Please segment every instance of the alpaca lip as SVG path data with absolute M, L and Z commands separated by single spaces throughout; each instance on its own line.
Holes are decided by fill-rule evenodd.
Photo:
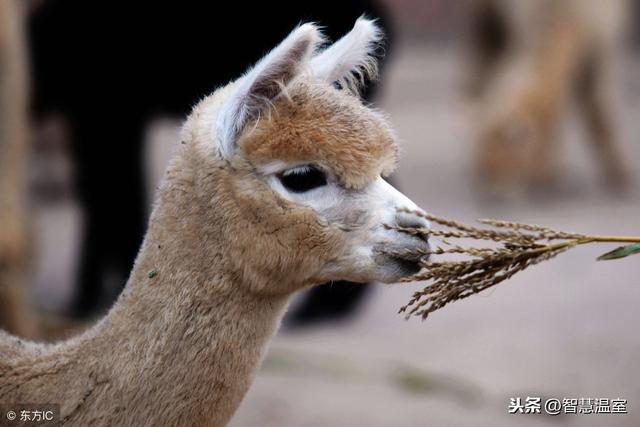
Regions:
M 397 248 L 398 250 L 394 256 L 405 260 L 414 262 L 425 261 L 429 259 L 431 251 L 431 246 L 428 237 L 423 235 L 412 235 L 408 236 L 408 242 L 404 246 Z
M 381 257 L 379 262 L 393 265 L 401 271 L 403 277 L 410 276 L 417 273 L 422 269 L 424 264 L 430 257 L 430 246 L 427 238 L 416 236 L 408 236 L 404 235 L 402 240 L 407 239 L 401 244 L 397 244 L 390 247 L 379 248 Z
M 398 264 L 403 272 L 408 276 L 418 273 L 422 268 L 422 266 L 420 262 L 420 258 L 414 260 L 405 258 L 395 257 L 391 257 L 394 263 Z
M 429 252 L 430 248 L 428 244 L 423 246 L 412 248 L 408 248 L 400 252 L 391 254 L 393 258 L 401 259 L 405 261 L 418 262 L 423 260 L 427 260 L 430 256 Z

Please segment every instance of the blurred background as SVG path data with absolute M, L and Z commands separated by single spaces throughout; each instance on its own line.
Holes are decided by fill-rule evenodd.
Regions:
M 121 289 L 141 240 L 154 193 L 176 140 L 179 124 L 199 98 L 239 75 L 302 21 L 317 20 L 334 41 L 363 13 L 379 18 L 388 35 L 380 82 L 371 84 L 364 97 L 389 116 L 402 142 L 402 158 L 392 182 L 428 212 L 468 222 L 486 216 L 593 234 L 640 236 L 640 0 L 437 0 L 327 1 L 302 5 L 220 5 L 189 1 L 163 6 L 145 0 L 132 4 L 62 0 L 0 1 L 0 326 L 20 335 L 52 340 L 84 329 L 111 305 Z M 640 340 L 636 325 L 640 319 L 640 266 L 634 257 L 604 264 L 593 261 L 604 249 L 584 247 L 525 272 L 483 294 L 452 304 L 421 322 L 395 314 L 421 284 L 334 286 L 296 299 L 255 382 L 230 425 L 239 426 L 446 426 L 495 425 L 637 426 L 640 422 Z M 628 414 L 534 415 L 508 414 L 509 398 L 626 398 Z

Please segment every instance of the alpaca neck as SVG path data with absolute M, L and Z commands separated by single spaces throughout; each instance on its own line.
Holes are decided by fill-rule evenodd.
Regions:
M 184 415 L 193 420 L 195 416 L 203 416 L 203 424 L 209 424 L 214 419 L 222 425 L 231 417 L 247 390 L 260 363 L 269 340 L 276 330 L 289 298 L 283 296 L 267 298 L 235 291 L 218 291 L 187 295 L 172 292 L 173 302 L 158 298 L 143 298 L 134 295 L 133 289 L 131 295 L 123 295 L 123 303 L 114 310 L 107 323 L 113 325 L 112 332 L 105 335 L 103 341 L 104 347 L 111 347 L 116 340 L 122 341 L 122 336 L 128 333 L 124 346 L 129 350 L 122 354 L 121 363 L 136 371 L 143 382 L 154 386 L 146 391 L 149 402 L 188 400 L 192 402 L 184 408 Z M 147 287 L 167 287 L 184 286 L 190 277 L 202 275 L 197 286 L 217 286 L 222 280 L 224 287 L 242 288 L 244 284 L 234 283 L 231 277 L 216 276 L 214 270 L 172 272 L 170 278 L 162 279 L 162 269 L 151 280 L 145 267 L 140 273 L 147 278 Z M 181 276 L 183 280 L 173 280 L 174 275 Z M 216 278 L 207 281 L 207 276 Z
M 94 377 L 92 384 L 112 384 L 110 398 L 120 402 L 124 408 L 122 420 L 130 424 L 134 418 L 154 425 L 192 424 L 199 425 L 224 425 L 239 405 L 260 362 L 267 344 L 277 327 L 288 300 L 288 295 L 260 295 L 250 291 L 250 284 L 243 283 L 242 274 L 234 269 L 235 264 L 225 253 L 224 238 L 218 233 L 195 234 L 201 227 L 184 212 L 176 211 L 176 200 L 166 203 L 160 202 L 151 219 L 148 233 L 126 288 L 116 305 L 104 320 L 79 343 L 83 350 L 78 356 L 87 361 L 100 361 L 103 366 L 89 368 Z M 140 399 L 140 404 L 130 404 L 136 399 Z

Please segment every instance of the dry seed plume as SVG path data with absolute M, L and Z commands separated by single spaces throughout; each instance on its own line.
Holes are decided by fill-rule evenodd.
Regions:
M 421 212 L 412 212 L 438 225 L 441 229 L 410 228 L 387 225 L 388 228 L 409 234 L 440 239 L 441 245 L 428 251 L 397 251 L 389 254 L 404 259 L 415 259 L 419 257 L 422 270 L 413 276 L 403 279 L 402 282 L 426 281 L 430 283 L 423 289 L 414 293 L 410 301 L 400 309 L 400 313 L 405 313 L 407 319 L 412 316 L 418 316 L 425 319 L 433 312 L 450 303 L 480 292 L 504 281 L 528 267 L 550 259 L 576 246 L 589 243 L 630 243 L 604 254 L 598 260 L 618 259 L 634 254 L 640 253 L 640 237 L 594 236 L 557 230 L 537 225 L 488 219 L 478 220 L 491 228 L 479 228 Z M 490 247 L 467 246 L 452 243 L 453 239 L 473 241 L 476 245 L 479 241 L 488 242 Z M 437 256 L 448 256 L 448 260 L 433 260 Z

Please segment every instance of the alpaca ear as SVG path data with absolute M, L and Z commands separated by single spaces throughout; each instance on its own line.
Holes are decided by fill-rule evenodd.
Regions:
M 234 152 L 236 140 L 246 125 L 257 118 L 264 110 L 268 109 L 272 101 L 281 93 L 283 88 L 306 68 L 310 57 L 316 46 L 321 40 L 321 35 L 314 24 L 303 24 L 297 28 L 283 41 L 260 61 L 241 78 L 235 91 L 226 102 L 219 113 L 215 128 L 220 144 L 220 151 L 224 158 L 228 158 Z
M 381 43 L 384 36 L 382 31 L 372 20 L 361 17 L 356 22 L 353 29 L 339 40 L 311 59 L 311 68 L 315 76 L 330 83 L 338 82 L 342 87 L 357 93 L 359 88 L 364 82 L 365 76 L 375 80 L 377 76 L 377 60 L 375 54 Z

